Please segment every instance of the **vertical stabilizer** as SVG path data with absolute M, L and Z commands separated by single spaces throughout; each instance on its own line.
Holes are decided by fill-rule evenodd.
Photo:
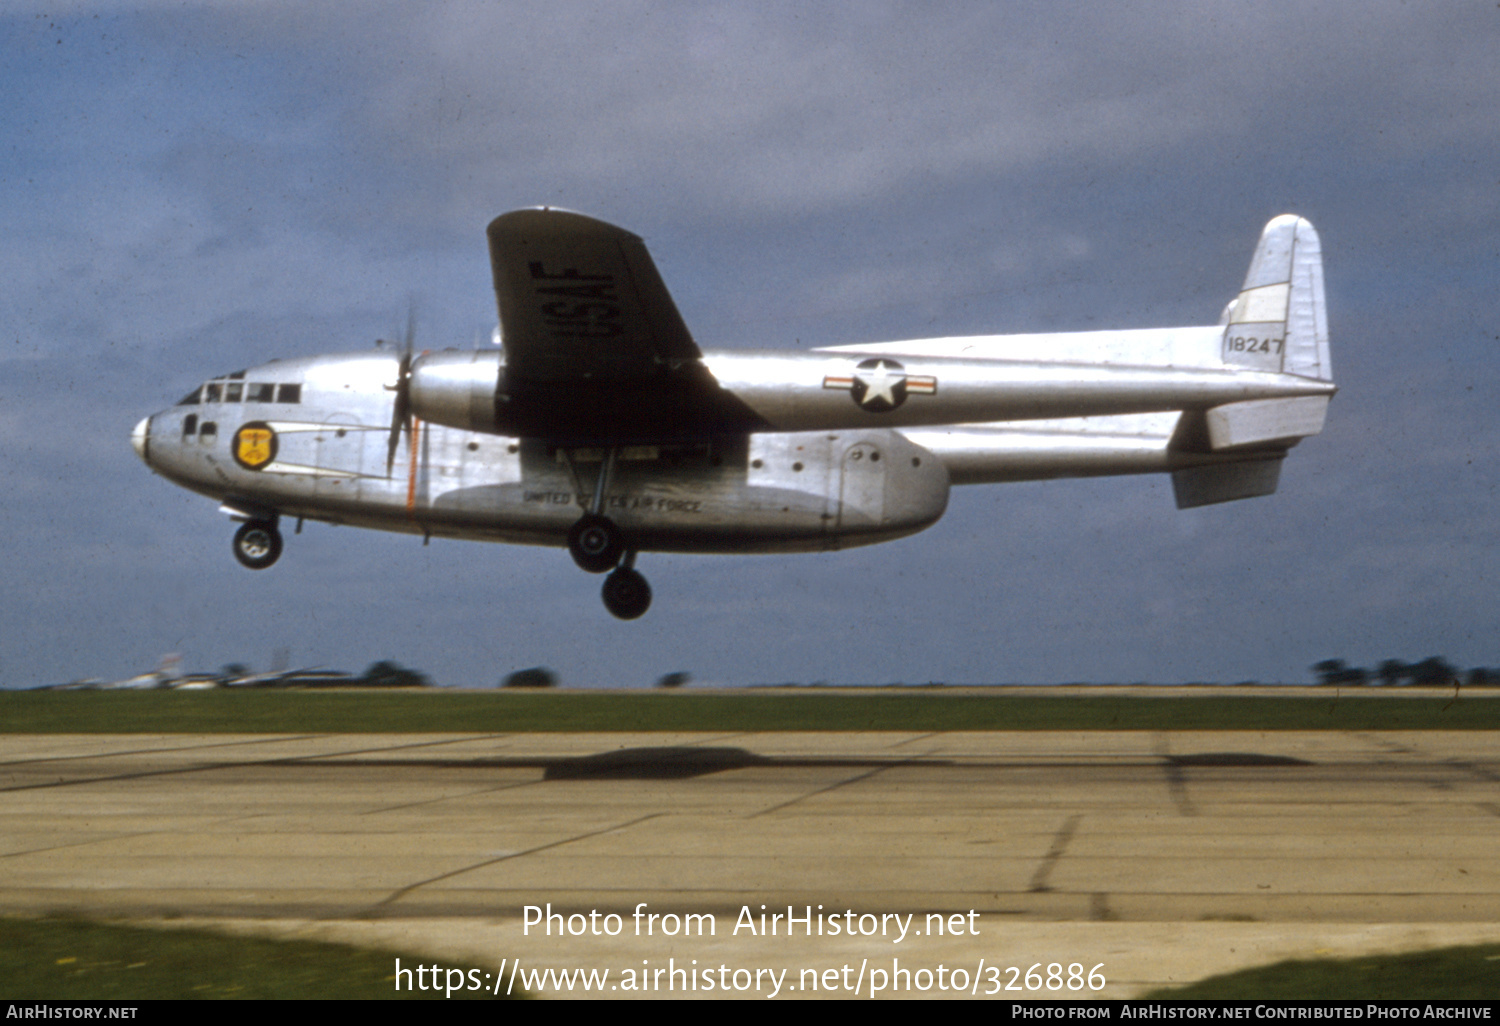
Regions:
M 1309 221 L 1294 215 L 1280 215 L 1268 223 L 1257 246 L 1242 291 L 1226 309 L 1222 357 L 1225 363 L 1327 381 L 1332 379 L 1319 235 Z

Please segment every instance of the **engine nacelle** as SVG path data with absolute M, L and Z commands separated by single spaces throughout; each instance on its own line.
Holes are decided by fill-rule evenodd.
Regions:
M 499 350 L 474 350 L 470 351 L 447 351 L 424 354 L 413 361 L 409 386 L 411 412 L 424 421 L 468 431 L 498 433 L 495 402 L 504 355 Z

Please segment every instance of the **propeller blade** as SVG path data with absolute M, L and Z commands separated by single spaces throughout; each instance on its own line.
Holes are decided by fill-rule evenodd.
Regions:
M 402 432 L 411 434 L 410 395 L 410 384 L 415 334 L 415 307 L 409 303 L 406 327 L 401 343 L 401 350 L 393 407 L 391 430 L 388 442 L 387 477 L 392 476 L 394 460 Z
M 410 432 L 410 407 L 409 394 L 410 372 L 412 359 L 410 349 L 403 353 L 399 363 L 397 382 L 393 389 L 395 392 L 390 435 L 388 441 L 387 476 L 391 477 L 395 454 L 403 431 Z

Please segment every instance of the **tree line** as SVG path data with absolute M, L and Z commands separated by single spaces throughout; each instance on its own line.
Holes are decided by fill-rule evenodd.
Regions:
M 1461 670 L 1440 656 L 1430 656 L 1418 662 L 1410 663 L 1397 659 L 1384 659 L 1373 669 L 1351 666 L 1341 659 L 1327 659 L 1312 665 L 1321 685 L 1361 686 L 1366 685 L 1404 686 L 1472 686 L 1500 684 L 1500 669 L 1483 667 Z

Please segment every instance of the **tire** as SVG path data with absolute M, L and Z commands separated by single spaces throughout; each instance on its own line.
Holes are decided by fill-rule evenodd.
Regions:
M 605 580 L 602 590 L 603 601 L 609 612 L 617 618 L 624 620 L 634 620 L 643 615 L 649 608 L 652 598 L 651 588 L 643 575 L 631 568 L 621 568 L 610 574 Z
M 570 528 L 568 536 L 568 548 L 575 562 L 581 569 L 591 573 L 602 573 L 612 570 L 617 566 L 624 551 L 624 541 L 618 528 L 609 518 L 594 514 L 585 514 Z
M 234 535 L 232 549 L 237 560 L 246 568 L 257 570 L 268 568 L 277 561 L 282 551 L 283 545 L 281 534 L 274 523 L 266 521 L 250 521 L 243 524 Z

